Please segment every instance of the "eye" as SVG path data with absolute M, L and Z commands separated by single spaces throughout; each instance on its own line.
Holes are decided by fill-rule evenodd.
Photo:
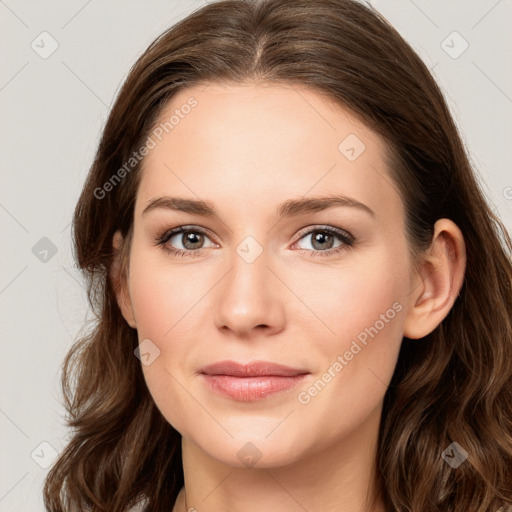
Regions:
M 169 253 L 179 256 L 195 256 L 199 255 L 200 249 L 204 248 L 205 239 L 209 239 L 207 232 L 200 228 L 194 227 L 181 226 L 165 232 L 164 234 L 158 237 L 157 244 Z M 176 248 L 172 243 L 182 245 Z M 216 244 L 211 245 L 216 247 Z
M 308 256 L 312 257 L 319 256 L 329 256 L 354 246 L 355 238 L 349 233 L 343 230 L 329 226 L 317 226 L 302 234 L 300 240 L 310 238 L 311 242 L 312 250 L 304 249 L 304 247 L 299 248 L 303 250 L 307 250 Z M 336 246 L 336 239 L 340 243 Z

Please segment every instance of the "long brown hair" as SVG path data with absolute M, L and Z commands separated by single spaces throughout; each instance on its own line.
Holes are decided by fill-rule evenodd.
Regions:
M 72 438 L 49 473 L 44 488 L 45 506 L 51 512 L 85 509 L 100 512 L 123 512 L 142 499 L 146 511 L 171 510 L 183 482 L 180 435 L 164 418 L 151 399 L 135 351 L 138 333 L 127 325 L 118 308 L 110 275 L 114 259 L 112 236 L 119 228 L 125 237 L 124 258 L 126 262 L 133 222 L 133 211 L 141 167 L 140 161 L 125 166 L 146 141 L 167 102 L 181 89 L 196 83 L 259 81 L 306 85 L 352 111 L 385 139 L 391 153 L 390 173 L 406 206 L 407 238 L 417 262 L 430 243 L 436 219 L 451 218 L 464 234 L 467 256 L 465 279 L 459 295 L 448 316 L 432 333 L 419 341 L 404 338 L 395 372 L 386 394 L 379 435 L 378 458 L 379 485 L 387 511 L 496 511 L 500 505 L 512 504 L 512 244 L 507 230 L 489 207 L 473 171 L 443 96 L 424 63 L 388 22 L 369 7 L 352 0 L 224 0 L 201 7 L 157 38 L 133 66 L 112 108 L 91 169 L 76 208 L 73 227 L 75 257 L 87 280 L 90 304 L 98 317 L 93 329 L 74 344 L 63 363 L 62 384 Z M 440 454 L 455 441 L 470 455 L 456 470 L 446 464 Z

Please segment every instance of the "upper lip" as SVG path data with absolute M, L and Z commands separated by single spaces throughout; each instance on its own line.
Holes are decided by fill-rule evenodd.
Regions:
M 264 361 L 255 361 L 245 364 L 239 363 L 234 361 L 224 360 L 201 368 L 200 373 L 208 375 L 224 375 L 238 377 L 276 376 L 295 376 L 310 373 L 307 370 L 294 368 L 285 365 Z

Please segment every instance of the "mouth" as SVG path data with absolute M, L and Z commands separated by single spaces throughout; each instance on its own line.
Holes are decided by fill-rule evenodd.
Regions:
M 257 361 L 246 364 L 242 364 L 232 361 L 222 361 L 202 368 L 199 373 L 210 389 L 218 394 L 231 399 L 244 402 L 260 400 L 274 394 L 288 390 L 294 387 L 311 373 L 307 370 L 264 361 Z

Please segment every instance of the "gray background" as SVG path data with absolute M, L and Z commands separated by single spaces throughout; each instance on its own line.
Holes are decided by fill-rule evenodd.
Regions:
M 0 152 L 2 164 L 0 202 L 2 261 L 0 276 L 1 343 L 0 394 L 0 511 L 42 511 L 41 487 L 49 464 L 65 444 L 69 435 L 64 426 L 60 401 L 59 372 L 63 357 L 89 317 L 85 292 L 71 255 L 70 224 L 73 208 L 86 175 L 111 104 L 130 67 L 145 48 L 162 31 L 206 1 L 101 1 L 97 0 L 49 1 L 0 0 L 0 41 L 2 64 L 0 71 Z M 380 10 L 427 62 L 444 91 L 490 202 L 510 231 L 512 224 L 512 57 L 512 0 L 375 0 L 370 3 Z M 51 55 L 47 55 L 55 44 L 59 46 Z

